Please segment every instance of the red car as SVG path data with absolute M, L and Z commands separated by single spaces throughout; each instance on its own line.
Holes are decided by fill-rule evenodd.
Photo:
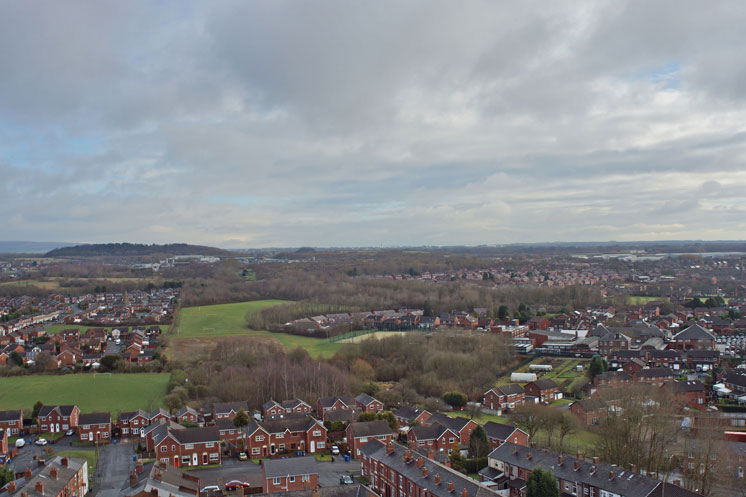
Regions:
M 237 480 L 233 480 L 226 483 L 225 487 L 226 491 L 233 491 L 237 490 L 238 487 L 249 488 L 251 484 Z

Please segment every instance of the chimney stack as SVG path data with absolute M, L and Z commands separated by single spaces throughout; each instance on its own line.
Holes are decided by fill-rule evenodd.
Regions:
M 435 476 L 435 484 L 438 485 L 440 484 L 440 476 L 438 472 Z
M 575 461 L 574 464 L 574 471 L 578 471 L 580 468 L 579 461 Z
M 583 462 L 584 458 L 583 454 L 582 449 L 579 448 L 577 451 L 577 459 L 578 459 Z
M 454 483 L 451 481 L 449 481 L 448 484 L 448 491 L 452 493 L 453 491 L 454 493 Z
M 55 479 L 56 481 L 58 478 L 58 471 L 56 466 L 52 466 L 50 470 L 50 477 Z
M 597 466 L 600 464 L 600 458 L 598 457 L 593 457 L 593 464 Z
M 9 482 L 8 487 L 7 489 L 9 494 L 11 494 L 15 492 L 16 490 L 16 483 L 14 479 L 13 481 Z
M 408 463 L 411 459 L 411 451 L 412 450 L 408 449 L 404 451 L 404 453 L 403 458 L 405 463 Z
M 136 465 L 135 470 L 138 475 L 142 473 L 144 469 L 143 468 L 143 464 L 141 459 L 138 459 L 136 463 Z
M 609 478 L 608 478 L 610 481 L 614 479 L 614 475 L 615 476 L 613 471 L 609 471 Z
M 424 459 L 421 457 L 419 457 L 416 462 L 417 468 L 421 468 L 422 467 L 424 463 Z
M 532 460 L 532 455 L 529 451 L 527 454 L 527 458 L 529 461 Z
M 67 467 L 69 467 L 69 461 L 67 456 L 66 456 L 62 458 L 61 461 L 62 466 Z
M 462 497 L 468 497 L 468 493 L 466 488 L 465 487 L 462 491 Z
M 30 467 L 27 467 L 27 468 L 24 473 L 24 477 L 28 479 L 32 477 L 32 473 Z
M 389 455 L 394 453 L 394 447 L 392 442 L 390 440 L 387 444 L 386 451 Z
M 558 465 L 560 465 L 560 467 L 563 463 L 563 456 L 564 455 L 560 454 L 558 456 Z
M 435 455 L 434 449 L 430 448 L 432 449 L 429 449 L 427 455 L 428 459 L 434 459 Z
M 630 464 L 630 471 L 633 473 L 637 473 L 637 466 L 634 464 Z
M 38 459 L 37 461 L 38 467 L 44 467 L 45 463 L 45 460 L 41 459 Z
M 129 479 L 130 485 L 130 487 L 134 487 L 137 485 L 138 481 L 137 475 L 135 471 L 130 471 Z
M 35 491 L 43 495 L 44 493 L 44 485 L 42 481 L 40 480 L 38 480 L 35 485 Z
M 424 467 L 423 465 L 422 472 L 424 478 L 427 478 L 428 474 L 428 472 L 427 467 Z

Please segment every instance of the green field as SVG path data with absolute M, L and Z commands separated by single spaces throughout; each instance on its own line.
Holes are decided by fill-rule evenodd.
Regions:
M 94 328 L 104 328 L 109 332 L 113 327 L 91 326 L 87 325 L 67 324 L 54 324 L 46 328 L 47 333 L 51 335 L 57 334 L 66 329 L 78 329 L 82 335 L 84 333 L 89 329 Z M 163 333 L 169 330 L 169 325 L 158 325 Z M 149 328 L 154 325 L 140 325 L 139 327 Z
M 238 303 L 182 308 L 180 311 L 178 324 L 174 328 L 174 334 L 170 336 L 170 341 L 179 341 L 191 339 L 200 340 L 215 338 L 244 336 L 249 337 L 260 337 L 264 339 L 274 339 L 287 348 L 301 347 L 307 350 L 312 357 L 332 357 L 344 344 L 336 343 L 331 343 L 324 339 L 305 337 L 281 333 L 271 333 L 267 331 L 253 330 L 247 327 L 245 317 L 248 312 L 257 311 L 269 306 L 285 303 L 281 300 L 264 300 Z
M 640 296 L 628 296 L 625 298 L 625 302 L 630 305 L 645 305 L 650 302 L 655 301 L 665 302 L 669 302 L 669 297 L 662 297 Z
M 482 424 L 491 421 L 502 424 L 513 424 L 509 418 L 504 416 L 500 416 L 484 413 L 480 413 L 479 415 L 473 418 L 477 423 Z M 453 417 L 469 418 L 469 414 L 465 411 L 452 411 L 450 412 L 444 412 L 442 413 Z
M 76 404 L 83 412 L 108 411 L 115 417 L 118 411 L 133 410 L 140 408 L 147 409 L 162 406 L 162 399 L 166 392 L 166 387 L 169 377 L 167 373 L 105 374 L 88 373 L 57 376 L 28 376 L 0 378 L 0 410 L 19 409 L 31 409 L 37 400 L 46 405 L 67 404 Z

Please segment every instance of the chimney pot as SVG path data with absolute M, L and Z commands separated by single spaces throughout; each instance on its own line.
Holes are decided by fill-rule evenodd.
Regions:
M 424 463 L 424 459 L 421 457 L 420 456 L 417 460 L 417 467 L 420 468 L 422 467 Z
M 422 469 L 423 477 L 427 478 L 428 474 L 428 472 L 427 467 L 423 467 Z
M 35 486 L 35 490 L 43 495 L 44 493 L 44 486 L 43 482 L 39 480 L 40 481 L 37 481 Z
M 394 452 L 394 447 L 392 442 L 390 440 L 387 444 L 387 449 L 386 447 L 387 454 L 393 454 Z
M 454 483 L 451 481 L 449 481 L 448 484 L 448 490 L 449 492 L 453 492 L 454 490 Z
M 16 480 L 12 481 L 8 484 L 8 492 L 9 494 L 15 492 L 16 490 L 16 485 L 15 481 Z
M 440 477 L 439 473 L 435 475 L 435 483 L 436 485 L 440 484 Z
M 62 458 L 61 462 L 62 466 L 67 467 L 69 466 L 69 461 L 67 456 L 66 456 Z
M 52 466 L 50 470 L 50 476 L 56 480 L 58 479 L 58 473 L 57 468 L 56 466 Z
M 462 497 L 468 497 L 468 493 L 466 488 L 465 487 L 462 491 Z
M 32 473 L 30 467 L 27 467 L 27 468 L 24 473 L 24 477 L 26 478 L 30 478 L 32 477 Z

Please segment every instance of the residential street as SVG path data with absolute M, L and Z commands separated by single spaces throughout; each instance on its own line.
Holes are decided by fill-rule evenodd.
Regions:
M 93 484 L 93 490 L 96 496 L 101 497 L 117 497 L 121 494 L 121 490 L 129 483 L 129 473 L 134 467 L 133 457 L 134 453 L 134 445 L 132 441 L 127 441 L 123 442 L 120 440 L 115 444 L 108 444 L 100 448 L 98 463 L 94 477 Z

